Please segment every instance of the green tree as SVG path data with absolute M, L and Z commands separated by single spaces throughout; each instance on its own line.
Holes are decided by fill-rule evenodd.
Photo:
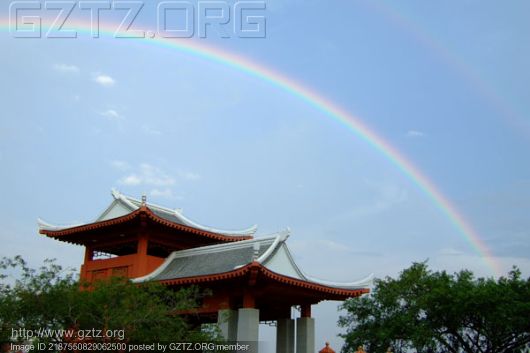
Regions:
M 43 266 L 37 270 L 31 269 L 21 257 L 0 259 L 0 343 L 11 341 L 20 329 L 33 330 L 72 330 L 72 332 L 86 332 L 93 329 L 93 333 L 101 333 L 102 337 L 89 338 L 88 341 L 115 341 L 146 343 L 160 341 L 172 342 L 216 339 L 215 334 L 202 332 L 199 327 L 193 327 L 183 318 L 175 314 L 183 310 L 189 310 L 196 307 L 200 294 L 197 288 L 192 287 L 178 291 L 174 291 L 158 283 L 134 284 L 123 278 L 97 282 L 91 285 L 80 283 L 76 280 L 77 276 L 71 271 L 65 271 L 53 261 L 47 260 Z M 64 337 L 40 338 L 40 342 L 56 342 L 65 341 Z
M 434 272 L 428 269 L 426 263 L 415 263 L 409 268 L 403 271 L 397 279 L 388 278 L 376 280 L 373 292 L 367 296 L 347 300 L 343 306 L 347 313 L 339 319 L 339 326 L 346 328 L 343 352 L 354 352 L 359 345 L 364 345 L 369 353 L 386 352 L 388 347 L 392 347 L 392 351 L 398 353 L 412 351 L 430 353 L 447 352 L 458 353 L 462 352 L 475 353 L 510 353 L 527 352 L 530 339 L 530 279 L 523 279 L 519 270 L 515 267 L 507 277 L 502 277 L 497 280 L 491 279 L 477 278 L 469 271 L 462 271 L 453 275 L 444 272 Z

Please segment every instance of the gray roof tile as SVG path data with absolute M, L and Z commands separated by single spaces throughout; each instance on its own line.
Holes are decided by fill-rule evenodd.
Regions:
M 165 280 L 206 275 L 222 273 L 232 271 L 235 267 L 247 265 L 253 261 L 254 255 L 254 246 L 255 242 L 249 242 L 248 246 L 240 247 L 229 247 L 225 250 L 218 250 L 204 253 L 191 254 L 188 256 L 178 256 L 172 259 L 170 263 L 158 274 L 151 279 L 156 280 Z M 272 244 L 270 241 L 266 243 L 262 243 L 257 253 L 257 257 L 261 256 Z

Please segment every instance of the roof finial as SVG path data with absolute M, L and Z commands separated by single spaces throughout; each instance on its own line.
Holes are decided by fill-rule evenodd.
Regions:
M 141 200 L 141 202 L 142 206 L 146 206 L 146 202 L 147 198 L 145 194 L 143 194 Z

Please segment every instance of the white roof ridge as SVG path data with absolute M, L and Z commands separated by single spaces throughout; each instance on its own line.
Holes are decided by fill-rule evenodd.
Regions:
M 285 242 L 280 242 L 282 243 L 277 247 L 278 249 L 281 245 L 285 251 L 286 254 L 289 262 L 295 271 L 301 279 L 307 280 L 306 276 L 305 275 L 298 266 L 294 260 L 294 259 L 289 249 L 289 248 Z M 272 260 L 276 251 L 276 249 L 271 252 L 271 253 L 269 257 L 263 259 L 262 265 L 270 269 L 268 265 L 268 262 Z
M 131 202 L 128 198 L 128 197 L 121 193 L 116 189 L 113 188 L 111 191 L 113 197 L 117 200 L 122 202 L 127 206 L 133 210 L 133 211 L 139 208 Z
M 152 278 L 156 277 L 158 275 L 164 270 L 165 270 L 170 263 L 171 263 L 174 258 L 174 253 L 176 252 L 172 252 L 164 261 L 160 266 L 158 266 L 155 270 L 148 274 L 143 276 L 131 279 L 132 283 L 138 283 L 148 281 Z
M 148 202 L 147 206 L 157 211 L 160 211 L 177 218 L 183 224 L 195 228 L 211 232 L 228 236 L 236 236 L 240 235 L 245 236 L 253 236 L 257 230 L 257 224 L 242 230 L 223 230 L 201 225 L 184 216 L 181 209 L 172 209 Z M 78 223 L 70 225 L 56 225 L 46 222 L 40 218 L 37 220 L 38 226 L 40 230 L 51 230 L 56 231 L 96 222 L 100 222 L 107 212 L 112 208 L 113 204 L 110 204 L 105 211 L 94 220 L 90 222 Z M 111 193 L 114 199 L 132 211 L 139 209 L 141 205 L 141 201 L 132 197 L 123 194 L 113 187 Z
M 175 215 L 174 214 L 177 209 L 179 212 L 183 212 L 182 208 L 173 209 L 150 202 L 146 202 L 146 204 L 149 208 L 153 208 L 171 215 Z M 125 195 L 122 195 L 127 199 L 137 208 L 139 208 L 142 202 L 140 199 L 137 199 L 133 197 Z M 134 205 L 134 203 L 136 203 L 139 205 Z
M 286 241 L 290 234 L 290 230 L 291 229 L 287 228 L 286 229 L 278 233 L 272 245 L 259 257 L 255 260 L 257 262 L 262 264 L 268 260 L 268 259 L 274 252 L 279 245 L 284 243 Z
M 39 230 L 59 231 L 66 229 L 86 225 L 92 223 L 101 221 L 102 216 L 106 214 L 109 209 L 110 209 L 111 205 L 109 205 L 105 211 L 93 221 L 89 223 L 85 222 L 72 224 L 62 225 L 54 224 L 47 222 L 41 218 L 37 218 L 37 222 Z M 123 199 L 123 195 L 116 189 L 112 187 L 111 193 L 115 200 L 121 201 L 133 211 L 137 208 Z
M 180 220 L 183 224 L 199 229 L 215 233 L 226 235 L 253 235 L 256 233 L 258 226 L 254 225 L 245 229 L 239 230 L 224 230 L 208 226 L 202 225 L 190 219 L 183 214 L 183 210 L 179 208 L 175 209 L 172 209 L 149 202 L 147 202 L 147 207 L 154 208 L 173 216 Z M 116 189 L 112 189 L 112 195 L 117 199 L 122 201 L 134 210 L 140 207 L 134 204 L 135 203 L 141 204 L 141 201 L 132 197 L 125 195 L 121 193 Z
M 373 273 L 362 279 L 352 282 L 340 282 L 330 281 L 324 280 L 304 274 L 305 278 L 310 281 L 319 284 L 332 287 L 343 288 L 364 288 L 373 286 L 374 273 Z
M 81 226 L 86 224 L 84 223 L 80 223 L 64 225 L 55 225 L 48 222 L 47 222 L 41 218 L 37 218 L 37 222 L 39 230 L 59 231 L 65 229 Z
M 172 255 L 175 254 L 174 258 L 207 253 L 213 253 L 226 251 L 236 249 L 248 247 L 256 243 L 262 243 L 271 242 L 272 245 L 277 237 L 265 237 L 263 238 L 258 238 L 250 239 L 234 242 L 218 244 L 210 245 L 188 249 L 183 250 L 179 250 L 172 252 Z
M 254 225 L 245 229 L 239 230 L 223 230 L 207 226 L 205 226 L 195 222 L 183 215 L 183 213 L 178 211 L 179 210 L 174 210 L 174 214 L 184 223 L 189 226 L 216 233 L 228 235 L 252 235 L 256 233 L 258 226 Z

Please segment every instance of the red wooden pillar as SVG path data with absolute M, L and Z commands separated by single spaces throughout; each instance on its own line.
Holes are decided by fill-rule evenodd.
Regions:
M 145 196 L 142 196 L 142 204 L 139 210 L 143 212 L 140 216 L 140 229 L 138 235 L 137 251 L 136 270 L 136 276 L 143 276 L 147 274 L 148 261 L 147 257 L 148 249 L 148 245 L 147 216 L 145 212 L 146 210 Z
M 256 304 L 255 301 L 255 297 L 253 292 L 249 290 L 245 290 L 244 292 L 243 299 L 243 308 L 255 308 Z
M 85 250 L 84 263 L 86 264 L 88 262 L 93 260 L 94 252 L 94 251 L 91 246 L 85 246 Z
M 81 266 L 80 273 L 80 279 L 83 280 L 89 280 L 88 275 L 86 268 L 88 262 L 92 261 L 94 256 L 94 251 L 91 246 L 85 246 L 85 249 L 84 262 Z
M 309 304 L 302 304 L 301 307 L 301 317 L 311 318 L 311 305 Z
M 136 276 L 142 276 L 147 274 L 147 257 L 148 241 L 148 237 L 145 233 L 141 233 L 138 238 L 137 251 Z

